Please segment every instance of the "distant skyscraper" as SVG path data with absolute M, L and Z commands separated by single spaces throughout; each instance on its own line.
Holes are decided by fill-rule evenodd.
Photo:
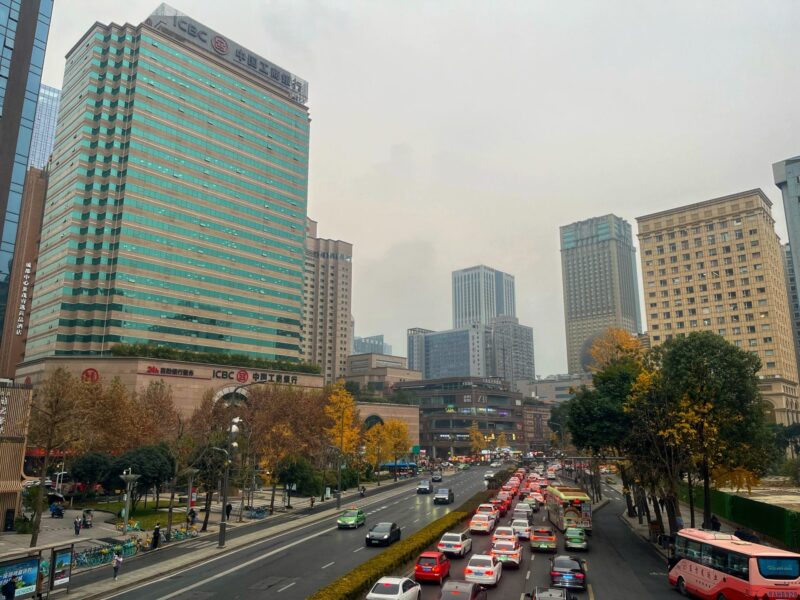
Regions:
M 362 337 L 355 337 L 353 341 L 353 354 L 359 354 L 372 353 L 388 355 L 392 355 L 392 346 L 384 342 L 384 335 L 374 335 L 376 336 Z
M 635 251 L 630 223 L 612 214 L 608 214 L 560 227 L 562 269 L 568 361 L 568 369 L 571 374 L 586 371 L 590 362 L 589 350 L 595 338 L 603 334 L 610 327 L 623 329 L 633 334 L 639 334 L 641 326 Z
M 352 256 L 353 248 L 351 244 L 343 241 L 317 238 L 317 223 L 308 218 L 307 229 L 304 287 L 304 322 L 302 346 L 305 360 L 320 366 L 326 382 L 331 383 L 345 376 L 348 356 L 352 343 L 351 336 Z
M 42 84 L 40 87 L 38 104 L 32 137 L 28 166 L 40 169 L 44 169 L 53 150 L 60 97 L 60 90 Z
M 783 259 L 789 302 L 790 316 L 792 324 L 795 348 L 795 353 L 798 364 L 800 364 L 800 299 L 794 267 L 794 259 L 790 244 L 787 243 L 782 246 L 783 252 Z
M 8 356 L 8 336 L 16 336 L 20 319 L 24 320 L 25 307 L 21 307 L 20 298 L 8 298 L 18 238 L 28 233 L 18 231 L 23 210 L 22 201 L 43 65 L 53 5 L 52 0 L 0 0 L 0 356 Z
M 775 185 L 782 191 L 783 204 L 786 220 L 789 242 L 793 255 L 797 257 L 800 250 L 800 155 L 777 163 L 773 164 L 773 173 Z M 793 273 L 795 281 L 800 282 L 800 256 L 798 259 L 793 261 Z
M 501 316 L 493 319 L 490 326 L 490 362 L 489 375 L 499 377 L 513 384 L 517 380 L 531 379 L 535 378 L 533 329 L 527 326 L 521 325 L 516 317 Z
M 453 315 L 453 327 L 457 329 L 476 323 L 488 325 L 493 317 L 502 315 L 511 316 L 516 316 L 515 305 L 515 282 L 513 276 L 482 265 L 452 272 Z
M 424 379 L 434 379 L 459 376 L 471 376 L 484 377 L 489 375 L 488 346 L 489 326 L 475 323 L 467 327 L 445 331 L 429 333 L 424 335 Z
M 424 373 L 425 357 L 424 351 L 425 347 L 425 335 L 434 331 L 422 328 L 412 328 L 407 330 L 407 347 L 408 369 L 418 371 Z

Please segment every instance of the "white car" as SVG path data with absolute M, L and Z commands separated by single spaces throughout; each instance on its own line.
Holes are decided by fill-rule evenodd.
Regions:
M 481 532 L 490 533 L 495 528 L 496 522 L 493 515 L 485 514 L 475 514 L 469 522 L 469 528 L 470 532 Z
M 495 531 L 492 538 L 492 542 L 501 541 L 501 540 L 510 541 L 516 541 L 516 535 L 512 527 L 498 527 Z
M 437 546 L 437 550 L 445 554 L 452 554 L 460 556 L 466 556 L 472 549 L 472 539 L 467 536 L 465 532 L 448 532 L 443 535 Z
M 549 480 L 555 480 L 556 478 L 556 473 L 553 471 L 548 471 L 546 477 Z
M 419 600 L 421 597 L 421 588 L 420 584 L 410 579 L 402 577 L 381 577 L 366 596 L 366 600 Z
M 498 468 L 502 466 L 503 465 L 499 462 L 492 462 L 490 465 L 490 467 L 494 468 Z
M 473 555 L 466 567 L 464 571 L 464 578 L 467 582 L 485 585 L 497 585 L 502 575 L 502 564 L 497 558 L 490 555 Z
M 511 527 L 518 539 L 530 539 L 531 531 L 531 527 L 527 519 L 516 519 L 511 522 Z

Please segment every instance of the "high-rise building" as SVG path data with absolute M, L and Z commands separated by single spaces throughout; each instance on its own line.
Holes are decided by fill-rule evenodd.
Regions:
M 492 318 L 503 315 L 510 316 L 516 316 L 515 305 L 515 282 L 513 276 L 482 265 L 452 272 L 453 315 L 453 328 L 457 329 L 477 323 L 488 325 Z
M 429 333 L 433 333 L 433 330 L 421 328 L 411 328 L 407 330 L 407 348 L 408 368 L 415 371 L 424 372 L 425 358 L 425 335 Z
M 535 378 L 533 331 L 531 327 L 521 325 L 516 317 L 502 316 L 493 318 L 490 325 L 489 350 L 491 364 L 489 370 L 489 374 L 512 383 L 518 380 Z
M 609 328 L 621 328 L 635 335 L 641 331 L 641 324 L 635 251 L 630 223 L 610 213 L 560 227 L 562 269 L 568 363 L 569 373 L 586 372 L 591 362 L 590 349 L 595 339 Z
M 40 169 L 46 168 L 54 144 L 60 96 L 60 90 L 43 84 L 40 87 L 38 104 L 33 129 L 28 166 Z
M 798 295 L 797 283 L 800 282 L 800 260 L 795 260 L 796 249 L 800 248 L 800 156 L 773 164 L 774 183 L 781 190 L 789 240 L 789 243 L 784 246 L 784 264 L 786 269 L 787 285 L 789 292 L 790 307 L 797 360 L 800 362 L 800 302 Z
M 7 335 L 13 335 L 18 321 L 24 318 L 18 309 L 18 298 L 9 296 L 22 207 L 24 186 L 37 106 L 41 78 L 53 4 L 52 0 L 0 0 L 0 336 L 0 356 L 9 356 Z
M 713 331 L 738 347 L 754 353 L 761 359 L 760 386 L 763 395 L 771 404 L 775 421 L 784 424 L 796 423 L 800 418 L 797 366 L 781 247 L 771 214 L 771 202 L 760 188 L 652 214 L 637 218 L 651 343 L 654 347 L 674 337 L 681 337 L 696 331 Z
M 798 293 L 797 281 L 795 277 L 793 254 L 789 243 L 782 245 L 784 266 L 784 274 L 786 278 L 787 291 L 789 296 L 789 305 L 795 348 L 795 355 L 798 363 L 800 366 L 800 297 Z
M 392 355 L 392 346 L 384 342 L 384 337 L 382 334 L 368 337 L 355 337 L 353 340 L 353 354 L 364 354 L 371 353 L 387 355 Z
M 475 323 L 468 327 L 424 334 L 424 350 L 423 373 L 424 379 L 437 379 L 447 377 L 467 376 L 482 377 L 488 376 L 490 367 L 488 351 L 488 342 L 490 334 L 490 328 L 484 324 Z
M 309 135 L 306 82 L 201 23 L 162 4 L 142 25 L 94 24 L 68 53 L 51 170 L 25 361 L 56 355 L 102 354 L 118 343 L 148 343 L 186 350 L 241 354 L 264 359 L 300 361 Z
M 307 235 L 305 257 L 303 350 L 304 360 L 319 365 L 327 383 L 331 383 L 345 376 L 351 344 L 352 245 L 343 241 L 317 238 L 317 222 L 308 218 L 306 229 Z

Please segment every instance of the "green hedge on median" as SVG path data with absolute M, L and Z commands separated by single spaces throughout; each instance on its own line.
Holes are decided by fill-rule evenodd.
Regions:
M 411 536 L 396 543 L 379 554 L 310 596 L 308 600 L 354 600 L 360 597 L 372 587 L 377 579 L 401 567 L 415 558 L 430 545 L 437 541 L 445 533 L 471 517 L 478 505 L 487 501 L 493 496 L 493 491 L 487 490 L 477 493 L 454 511 L 433 522 Z

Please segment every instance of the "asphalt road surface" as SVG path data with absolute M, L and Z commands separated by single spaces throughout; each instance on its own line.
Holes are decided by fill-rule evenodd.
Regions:
M 201 562 L 184 570 L 107 597 L 118 599 L 234 600 L 257 598 L 276 598 L 280 600 L 293 600 L 305 598 L 384 549 L 377 547 L 365 547 L 365 534 L 370 525 L 380 521 L 395 521 L 402 529 L 402 536 L 406 537 L 459 506 L 465 500 L 484 488 L 483 469 L 474 468 L 467 471 L 447 476 L 441 486 L 455 489 L 455 503 L 448 505 L 434 505 L 432 495 L 417 495 L 414 485 L 380 493 L 376 491 L 357 503 L 367 512 L 367 526 L 354 530 L 337 530 L 334 518 L 301 526 L 294 530 L 271 536 L 266 531 L 264 540 Z M 214 543 L 203 540 L 184 544 L 184 552 L 191 552 L 192 545 Z

